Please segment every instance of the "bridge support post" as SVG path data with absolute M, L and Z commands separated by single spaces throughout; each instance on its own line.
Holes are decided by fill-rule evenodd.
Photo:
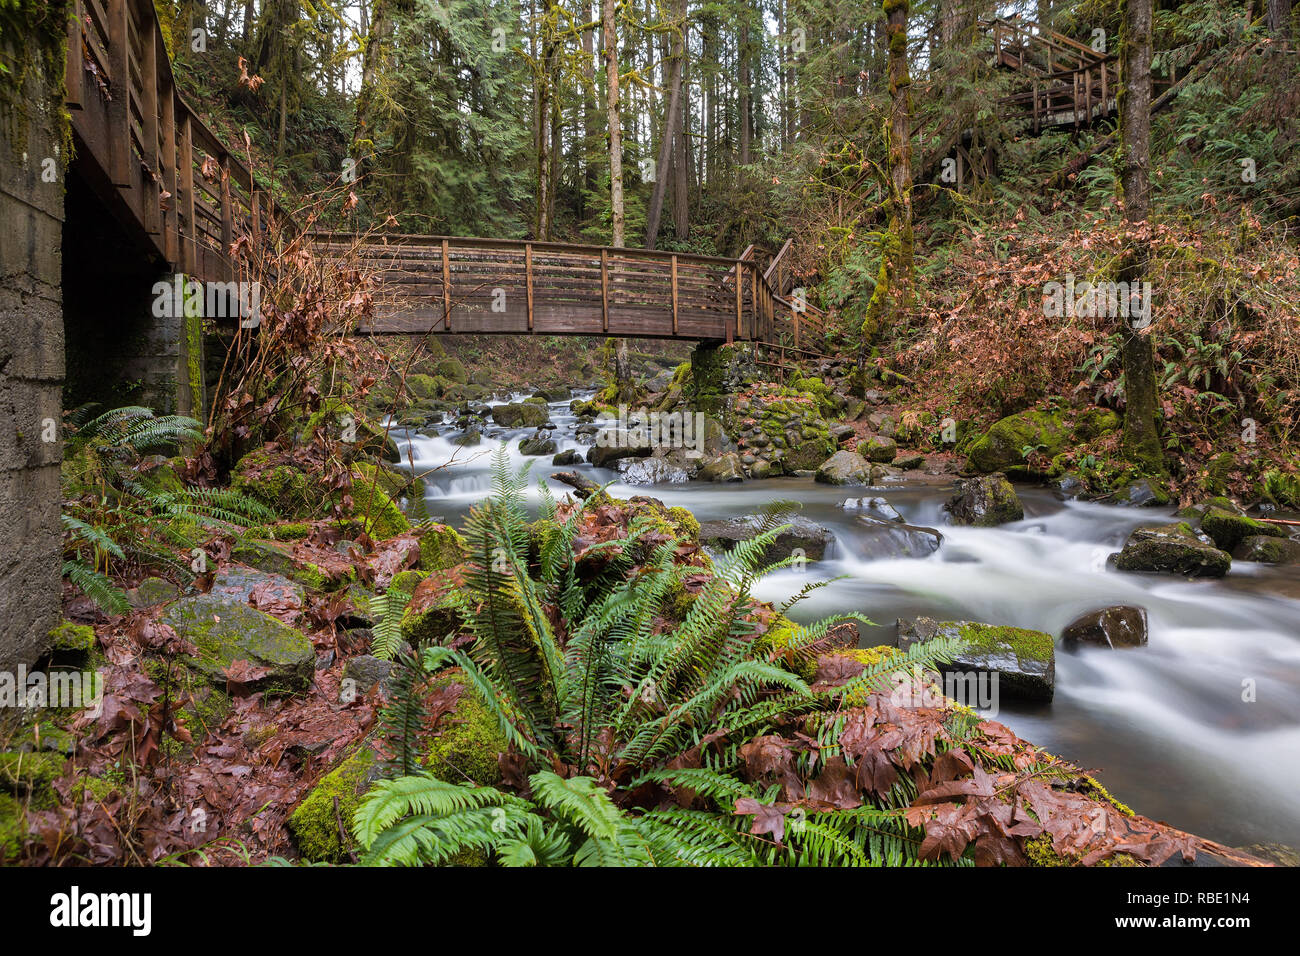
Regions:
M 22 85 L 0 99 L 0 239 L 0 452 L 0 671 L 13 672 L 19 664 L 32 665 L 49 646 L 49 633 L 59 619 L 61 598 L 61 520 L 60 468 L 62 448 L 61 394 L 64 372 L 61 239 L 64 216 L 64 168 L 67 160 L 63 122 L 63 78 L 67 35 L 62 18 L 51 16 L 49 35 L 19 34 L 5 37 L 5 59 L 30 66 L 22 74 Z M 0 78 L 0 84 L 15 83 L 12 75 Z

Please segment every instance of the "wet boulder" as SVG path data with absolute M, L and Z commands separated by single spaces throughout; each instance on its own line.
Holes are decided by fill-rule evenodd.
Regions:
M 1231 552 L 1247 537 L 1261 536 L 1284 539 L 1289 536 L 1280 526 L 1250 518 L 1244 515 L 1233 513 L 1216 505 L 1211 505 L 1205 511 L 1200 521 L 1201 530 L 1210 536 L 1221 550 Z
M 1081 645 L 1104 647 L 1115 649 L 1146 646 L 1148 639 L 1148 625 L 1147 614 L 1144 608 L 1134 606 L 1118 605 L 1091 611 L 1082 615 L 1066 626 L 1062 633 L 1063 647 L 1067 650 L 1075 650 Z
M 1024 519 L 1023 506 L 1007 477 L 999 472 L 989 475 L 957 480 L 955 494 L 945 506 L 954 524 L 978 527 L 991 527 Z
M 536 427 L 543 425 L 549 418 L 548 410 L 545 403 L 523 402 L 503 404 L 493 407 L 492 412 L 493 421 L 499 425 L 509 428 Z
M 872 481 L 872 465 L 858 453 L 844 450 L 834 453 L 817 468 L 815 478 L 817 482 L 835 485 L 870 485 Z
M 557 444 L 553 438 L 536 436 L 520 442 L 519 448 L 520 454 L 527 456 L 543 456 L 557 454 Z
M 1239 560 L 1261 563 L 1284 565 L 1300 564 L 1300 541 L 1267 535 L 1251 535 L 1241 540 L 1232 552 L 1232 558 Z
M 745 476 L 741 458 L 736 452 L 728 452 L 705 460 L 701 465 L 699 476 L 702 480 L 714 482 L 732 482 L 743 481 Z
M 912 620 L 898 619 L 898 647 L 905 652 L 914 645 L 940 638 L 954 638 L 960 646 L 951 663 L 938 665 L 941 673 L 966 676 L 988 673 L 997 675 L 997 693 L 1007 698 L 1032 701 L 1049 701 L 1054 697 L 1055 674 L 1055 653 L 1052 635 L 1039 631 L 967 621 L 939 622 L 924 616 Z
M 831 531 L 802 516 L 794 516 L 778 522 L 790 526 L 779 534 L 773 543 L 765 550 L 764 559 L 769 562 L 800 555 L 810 560 L 821 560 L 834 545 L 834 536 Z M 759 534 L 760 520 L 756 515 L 700 523 L 699 540 L 702 545 L 721 551 L 728 551 Z
M 938 550 L 943 540 L 942 534 L 935 529 L 887 520 L 868 515 L 859 515 L 855 524 L 856 530 L 861 533 L 858 541 L 866 560 L 876 560 L 906 558 L 924 558 Z
M 581 455 L 575 449 L 567 449 L 558 453 L 553 458 L 551 463 L 555 466 L 566 466 L 575 465 L 579 463 L 583 460 Z
M 604 429 L 596 436 L 596 440 L 588 452 L 587 459 L 595 467 L 614 468 L 618 460 L 625 458 L 644 458 L 650 456 L 653 450 L 648 445 L 632 444 L 625 440 L 625 433 L 620 433 L 610 429 Z
M 1123 548 L 1115 558 L 1115 568 L 1124 571 L 1176 573 L 1192 577 L 1223 577 L 1229 570 L 1231 558 L 1227 552 L 1215 548 L 1207 538 L 1203 541 L 1185 521 L 1175 524 L 1152 524 L 1139 526 L 1131 532 Z

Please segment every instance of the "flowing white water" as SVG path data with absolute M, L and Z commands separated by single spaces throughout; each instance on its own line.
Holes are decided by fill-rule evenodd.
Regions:
M 867 642 L 893 641 L 895 618 L 919 615 L 1029 627 L 1057 635 L 1082 612 L 1114 604 L 1135 604 L 1148 610 L 1150 645 L 1141 649 L 1058 651 L 1056 697 L 1050 705 L 1002 705 L 998 718 L 1038 745 L 1093 769 L 1110 791 L 1140 812 L 1230 844 L 1271 841 L 1300 845 L 1300 595 L 1300 569 L 1275 569 L 1238 562 L 1223 581 L 1186 581 L 1171 576 L 1126 574 L 1107 569 L 1105 560 L 1137 523 L 1166 518 L 1169 512 L 1061 502 L 1048 493 L 1022 489 L 1026 520 L 996 529 L 948 528 L 941 507 L 951 490 L 945 485 L 902 486 L 882 493 L 910 523 L 938 527 L 946 537 L 940 551 L 925 559 L 865 560 L 853 516 L 837 504 L 860 490 L 828 488 L 805 479 L 778 479 L 734 485 L 684 484 L 649 487 L 613 486 L 615 495 L 649 494 L 690 509 L 701 521 L 754 512 L 769 500 L 799 500 L 804 515 L 836 532 L 836 545 L 825 560 L 771 576 L 760 585 L 758 597 L 781 601 L 813 580 L 844 576 L 801 603 L 795 615 L 803 620 L 856 610 L 879 624 L 865 635 Z M 549 457 L 528 459 L 517 448 L 534 430 L 487 429 L 480 445 L 466 449 L 451 444 L 451 425 L 443 436 L 407 438 L 417 473 L 453 462 L 427 479 L 429 512 L 455 522 L 490 491 L 490 455 L 504 439 L 513 461 L 534 461 L 532 488 L 553 470 Z M 567 401 L 549 406 L 558 448 L 577 448 Z M 595 481 L 610 481 L 616 473 L 580 466 Z

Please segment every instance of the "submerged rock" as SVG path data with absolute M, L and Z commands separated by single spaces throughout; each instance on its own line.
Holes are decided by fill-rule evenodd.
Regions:
M 802 516 L 793 516 L 778 523 L 791 525 L 765 550 L 765 561 L 775 561 L 794 556 L 797 549 L 809 560 L 821 560 L 834 543 L 834 536 L 831 531 Z M 760 519 L 754 515 L 700 523 L 699 540 L 701 544 L 719 550 L 731 550 L 738 544 L 759 535 Z
M 943 540 L 942 534 L 937 529 L 906 524 L 867 515 L 858 515 L 856 528 L 863 533 L 861 540 L 864 560 L 874 560 L 896 558 L 921 558 L 926 557 L 938 550 Z
M 1231 561 L 1230 555 L 1197 536 L 1189 524 L 1182 522 L 1176 524 L 1154 524 L 1139 526 L 1132 531 L 1123 548 L 1114 559 L 1117 570 L 1126 571 L 1177 573 L 1193 577 L 1222 577 L 1228 572 Z
M 869 516 L 886 521 L 903 522 L 905 518 L 883 497 L 872 497 L 848 498 L 839 506 L 845 510 L 865 512 Z
M 1055 656 L 1053 639 L 1050 635 L 1040 631 L 965 621 L 939 622 L 923 616 L 912 620 L 898 619 L 898 648 L 905 651 L 913 645 L 942 637 L 956 638 L 962 646 L 951 663 L 938 665 L 942 673 L 996 673 L 998 692 L 1009 698 L 1036 701 L 1050 701 L 1054 695 L 1055 673 Z
M 1117 605 L 1089 612 L 1075 619 L 1062 632 L 1063 647 L 1068 650 L 1074 650 L 1081 644 L 1117 649 L 1145 646 L 1148 641 L 1148 623 L 1145 609 L 1133 606 Z
M 1023 507 L 1011 484 L 1003 474 L 995 474 L 966 479 L 958 479 L 956 483 L 956 493 L 944 507 L 951 515 L 954 524 L 981 527 L 990 527 L 1023 519 L 1024 515 Z
M 1241 540 L 1232 553 L 1233 559 L 1260 563 L 1289 565 L 1300 564 L 1300 542 L 1292 539 L 1265 535 L 1252 535 Z
M 537 427 L 543 425 L 550 417 L 545 403 L 526 402 L 519 403 L 511 403 L 495 406 L 492 410 L 492 416 L 494 421 L 501 426 L 509 428 L 526 427 Z

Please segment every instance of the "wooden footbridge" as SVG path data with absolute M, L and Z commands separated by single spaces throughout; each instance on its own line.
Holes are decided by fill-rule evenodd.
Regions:
M 815 349 L 826 318 L 791 294 L 787 245 L 765 262 L 751 247 L 737 259 L 658 251 L 518 240 L 390 235 L 360 243 L 354 236 L 304 236 L 320 257 L 358 264 L 378 275 L 380 290 L 373 318 L 356 331 L 373 334 L 468 333 L 611 336 L 722 342 L 750 341 L 786 348 Z M 66 90 L 77 152 L 72 168 L 130 234 L 139 238 L 160 264 L 206 282 L 239 279 L 233 257 L 241 242 L 266 232 L 272 218 L 286 216 L 258 185 L 247 163 L 216 136 L 178 91 L 152 0 L 74 0 L 75 15 L 70 19 Z M 1021 74 L 1024 88 L 1008 101 L 1030 119 L 1035 130 L 1090 121 L 1114 111 L 1117 81 L 1115 59 L 1031 22 L 1001 18 L 987 23 L 997 64 Z M 960 130 L 952 143 L 937 144 L 930 156 L 961 149 Z

